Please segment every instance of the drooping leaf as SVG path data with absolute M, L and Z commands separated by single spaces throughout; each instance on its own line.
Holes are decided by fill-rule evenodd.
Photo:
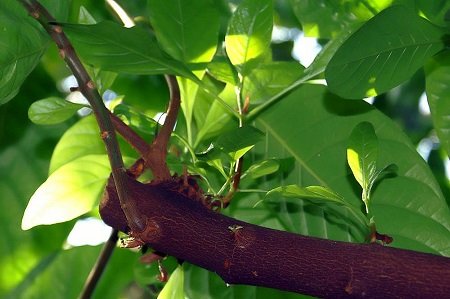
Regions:
M 327 93 L 325 87 L 317 85 L 303 85 L 260 115 L 256 122 L 257 126 L 266 133 L 265 142 L 256 145 L 254 151 L 256 155 L 275 157 L 293 156 L 296 161 L 288 175 L 262 182 L 253 188 L 269 190 L 276 184 L 281 185 L 295 184 L 300 186 L 319 185 L 333 190 L 342 196 L 348 203 L 361 208 L 360 194 L 357 186 L 346 166 L 346 150 L 348 137 L 356 125 L 364 121 L 370 122 L 377 132 L 379 148 L 378 153 L 378 165 L 387 165 L 394 160 L 398 167 L 397 176 L 383 179 L 373 191 L 371 208 L 377 222 L 377 228 L 380 232 L 394 236 L 393 246 L 449 255 L 450 229 L 450 211 L 430 170 L 409 140 L 391 120 L 365 102 L 349 102 Z M 283 204 L 280 198 L 280 209 L 278 217 L 292 229 L 298 233 L 340 240 L 363 240 L 367 236 L 349 233 L 349 219 L 345 217 L 345 209 L 339 210 L 340 218 L 332 218 L 321 207 L 312 207 L 299 204 L 297 210 Z M 417 228 L 422 225 L 437 233 L 425 240 L 423 235 L 417 236 Z M 244 217 L 252 209 L 248 209 L 239 217 Z M 414 191 L 409 187 L 413 183 Z M 396 214 L 401 216 L 387 216 Z
M 110 173 L 109 161 L 106 155 L 89 155 L 77 159 L 59 168 L 49 176 L 49 178 L 38 188 L 31 198 L 25 211 L 22 221 L 22 229 L 27 230 L 38 225 L 59 223 L 71 220 L 88 212 L 97 204 Z
M 174 58 L 185 63 L 195 62 L 196 63 L 205 63 L 211 60 L 216 50 L 218 39 L 220 17 L 214 2 L 207 0 L 186 1 L 174 0 L 163 1 L 153 0 L 149 0 L 148 4 L 150 15 L 151 23 L 154 28 L 156 37 L 163 48 Z
M 223 152 L 232 154 L 232 157 L 236 160 L 262 139 L 264 135 L 261 131 L 251 126 L 244 126 L 222 133 L 217 139 L 214 143 L 215 147 L 219 148 Z
M 173 273 L 172 273 L 163 289 L 159 294 L 157 298 L 160 299 L 184 299 L 185 297 L 184 286 L 184 269 L 183 265 L 177 267 Z
M 261 60 L 268 49 L 270 44 L 273 24 L 273 5 L 271 0 L 243 0 L 234 12 L 229 24 L 227 34 L 225 38 L 225 45 L 227 54 L 232 64 L 237 67 L 240 73 L 244 75 L 248 73 L 258 60 Z
M 116 23 L 108 21 L 104 21 L 93 25 L 64 24 L 64 30 L 69 36 L 79 54 L 89 63 L 104 70 L 137 74 L 162 74 L 166 73 L 179 75 L 195 79 L 195 77 L 187 68 L 184 64 L 169 57 L 160 49 L 156 41 L 149 32 L 139 27 L 127 28 L 123 27 Z
M 434 126 L 437 134 L 443 147 L 450 157 L 450 78 L 450 55 L 447 51 L 435 57 L 426 68 L 426 92 Z
M 443 36 L 446 32 L 435 26 L 428 21 L 420 17 L 408 8 L 401 6 L 393 6 L 383 11 L 371 19 L 347 39 L 334 55 L 326 69 L 325 74 L 329 89 L 344 98 L 358 99 L 382 93 L 398 85 L 413 75 L 432 56 L 444 48 Z
M 253 164 L 242 174 L 241 178 L 244 180 L 245 178 L 254 179 L 264 176 L 272 174 L 276 172 L 280 169 L 280 162 L 279 162 L 275 159 L 268 159 L 255 164 Z
M 77 111 L 85 106 L 83 105 L 72 103 L 63 99 L 55 97 L 51 97 L 49 98 L 43 99 L 33 103 L 30 107 L 28 113 L 30 120 L 37 124 L 46 125 L 50 125 L 60 123 L 68 119 L 74 115 Z
M 296 185 L 288 185 L 275 188 L 269 191 L 266 196 L 269 200 L 280 196 L 286 198 L 287 200 L 292 199 L 301 199 L 310 201 L 314 203 L 321 204 L 326 203 L 331 204 L 335 204 L 343 206 L 347 208 L 356 219 L 361 227 L 362 230 L 366 229 L 368 222 L 365 217 L 358 208 L 353 206 L 344 200 L 340 195 L 325 187 L 319 186 L 308 186 L 303 188 Z

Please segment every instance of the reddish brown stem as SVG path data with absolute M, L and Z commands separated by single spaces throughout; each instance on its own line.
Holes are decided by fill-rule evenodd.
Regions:
M 159 181 L 167 180 L 171 177 L 169 169 L 166 163 L 167 149 L 169 140 L 177 119 L 178 112 L 180 107 L 180 90 L 176 78 L 170 74 L 165 76 L 170 92 L 170 99 L 165 121 L 163 126 L 152 143 L 149 150 L 144 158 L 154 177 L 154 180 Z

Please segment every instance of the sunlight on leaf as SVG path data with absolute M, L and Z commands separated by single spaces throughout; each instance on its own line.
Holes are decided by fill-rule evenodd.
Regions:
M 225 40 L 225 45 L 228 57 L 233 65 L 238 67 L 238 69 L 242 74 L 246 74 L 250 70 L 248 64 L 262 57 L 269 47 L 271 39 L 271 35 L 273 23 L 273 9 L 271 0 L 244 0 L 238 7 L 231 18 Z
M 83 105 L 72 103 L 63 99 L 55 97 L 51 97 L 34 102 L 30 107 L 28 113 L 30 120 L 37 124 L 44 125 L 48 125 L 57 124 L 62 122 L 68 119 L 74 115 L 77 111 L 85 106 Z
M 169 279 L 160 293 L 157 298 L 160 299 L 185 299 L 184 286 L 184 270 L 183 265 L 179 265 L 171 275 Z
M 27 230 L 38 225 L 64 222 L 75 218 L 88 212 L 97 204 L 99 197 L 110 174 L 110 170 L 109 161 L 106 155 L 89 155 L 77 159 L 61 167 L 50 175 L 50 176 L 36 191 L 31 198 L 25 211 L 22 221 L 22 229 Z
M 325 75 L 330 90 L 344 98 L 359 99 L 376 94 L 380 94 L 400 84 L 409 78 L 431 57 L 444 48 L 443 38 L 445 31 L 419 16 L 409 8 L 402 6 L 393 6 L 386 9 L 368 21 L 347 39 L 337 51 L 326 68 Z

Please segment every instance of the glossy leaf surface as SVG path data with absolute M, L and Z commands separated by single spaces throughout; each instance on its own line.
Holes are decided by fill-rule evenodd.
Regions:
M 345 41 L 330 61 L 325 72 L 327 82 L 331 91 L 345 98 L 358 99 L 382 93 L 398 85 L 412 76 L 432 56 L 444 48 L 443 36 L 444 32 L 441 28 L 434 26 L 428 21 L 420 17 L 408 8 L 401 6 L 393 6 L 383 11 L 371 19 Z
M 50 125 L 59 123 L 64 121 L 68 119 L 74 115 L 77 111 L 85 106 L 83 105 L 72 103 L 63 99 L 55 97 L 51 97 L 49 98 L 43 99 L 33 103 L 30 107 L 28 113 L 30 120 L 37 124 L 46 125 Z

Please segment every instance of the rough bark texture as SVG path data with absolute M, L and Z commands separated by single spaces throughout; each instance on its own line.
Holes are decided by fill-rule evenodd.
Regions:
M 180 180 L 169 181 L 150 184 L 142 184 L 130 178 L 126 183 L 132 201 L 145 217 L 146 229 L 140 232 L 129 232 L 125 216 L 121 210 L 111 179 L 99 210 L 105 222 L 115 228 L 129 233 L 137 239 L 155 249 L 217 273 L 229 284 L 242 284 L 262 286 L 328 298 L 347 297 L 390 298 L 448 298 L 450 293 L 450 259 L 438 256 L 391 248 L 373 244 L 355 244 L 318 239 L 261 227 L 240 221 L 209 210 L 201 202 L 201 191 L 195 196 L 185 196 L 194 189 L 180 185 Z

